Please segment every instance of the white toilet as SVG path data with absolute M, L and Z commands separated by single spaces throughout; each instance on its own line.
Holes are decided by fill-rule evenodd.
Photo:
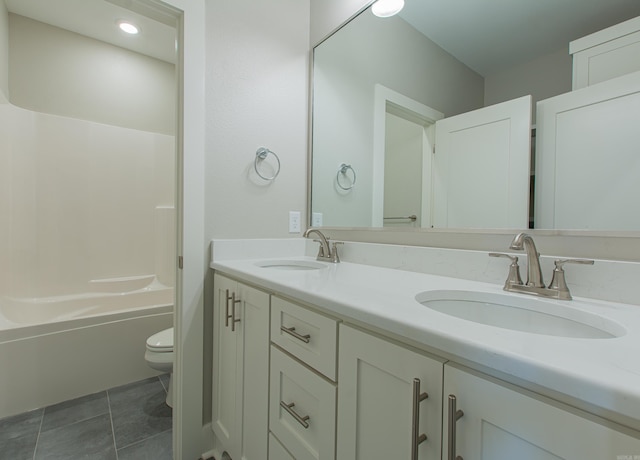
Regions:
M 166 373 L 170 373 L 169 385 L 167 391 L 166 405 L 173 407 L 172 400 L 173 365 L 174 357 L 173 348 L 174 342 L 173 337 L 174 331 L 173 327 L 154 334 L 147 339 L 146 344 L 145 360 L 150 367 L 156 370 Z

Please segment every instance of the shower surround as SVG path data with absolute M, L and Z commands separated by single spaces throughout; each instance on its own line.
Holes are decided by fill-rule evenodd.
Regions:
M 149 335 L 173 324 L 175 248 L 175 137 L 26 110 L 7 103 L 0 103 L 0 369 L 0 417 L 53 403 L 153 375 L 144 362 L 144 342 Z

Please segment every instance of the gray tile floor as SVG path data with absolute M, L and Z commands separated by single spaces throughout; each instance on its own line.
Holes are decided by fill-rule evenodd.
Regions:
M 172 460 L 172 411 L 164 402 L 168 385 L 168 375 L 162 375 L 112 389 L 0 420 L 0 460 Z

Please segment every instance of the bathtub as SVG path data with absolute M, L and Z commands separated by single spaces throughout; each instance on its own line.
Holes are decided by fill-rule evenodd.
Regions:
M 82 396 L 158 374 L 147 366 L 144 357 L 146 338 L 158 331 L 173 326 L 174 289 L 160 284 L 153 275 L 90 281 L 86 293 L 42 298 L 0 298 L 0 418 Z

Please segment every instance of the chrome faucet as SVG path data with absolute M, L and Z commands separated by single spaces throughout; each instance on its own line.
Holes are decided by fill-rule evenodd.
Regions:
M 313 240 L 320 243 L 319 251 L 316 259 L 320 261 L 326 261 L 334 263 L 339 263 L 340 261 L 338 254 L 337 248 L 337 244 L 343 244 L 340 242 L 334 242 L 330 248 L 329 243 L 329 239 L 319 230 L 313 228 L 309 228 L 304 232 L 303 237 L 308 238 L 311 233 L 317 234 L 320 239 L 318 240 Z
M 523 232 L 515 236 L 510 246 L 510 249 L 526 251 L 527 257 L 527 282 L 523 284 L 519 273 L 518 258 L 507 254 L 499 253 L 490 253 L 489 255 L 493 257 L 505 257 L 511 260 L 508 277 L 503 289 L 507 291 L 522 293 L 564 300 L 571 300 L 572 298 L 565 279 L 565 273 L 563 269 L 564 264 L 569 263 L 594 265 L 594 260 L 578 259 L 570 259 L 556 260 L 551 282 L 547 288 L 543 281 L 538 252 L 531 236 Z
M 531 236 L 523 232 L 517 234 L 511 243 L 510 249 L 517 250 L 525 250 L 527 257 L 527 280 L 525 284 L 528 286 L 541 287 L 545 287 L 544 283 L 538 253 L 534 242 Z

